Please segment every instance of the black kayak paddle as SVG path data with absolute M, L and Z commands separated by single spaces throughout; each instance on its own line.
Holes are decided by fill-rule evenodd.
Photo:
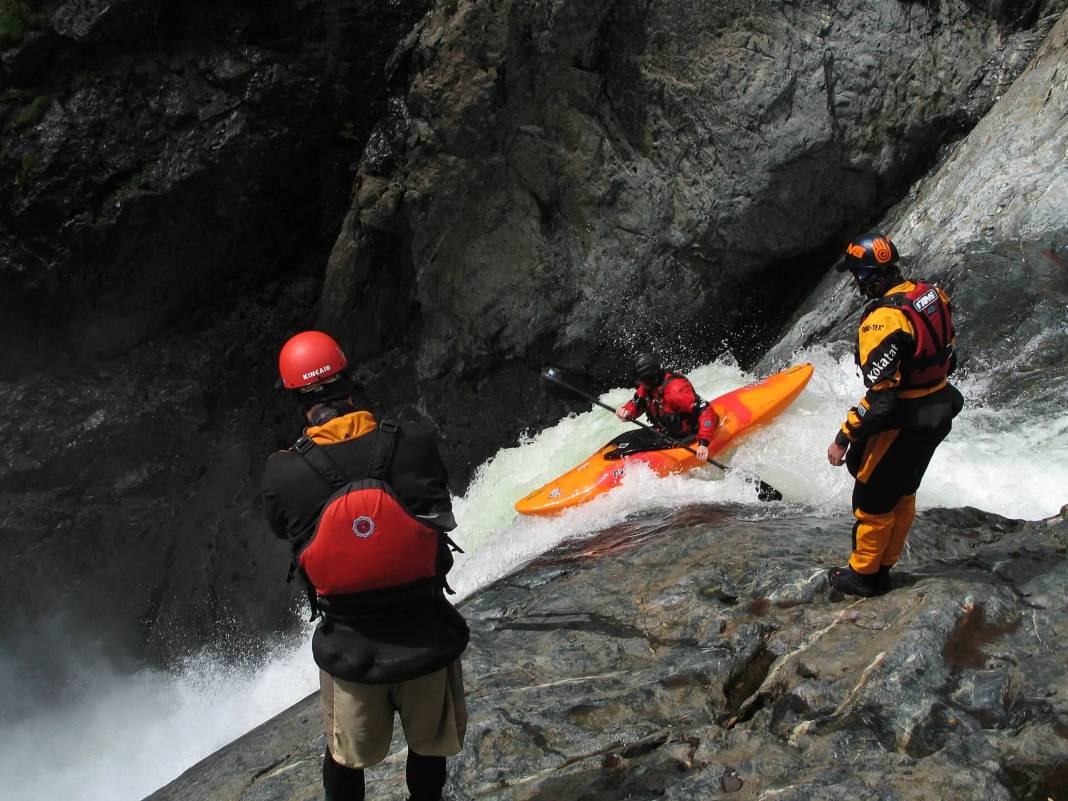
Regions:
M 615 414 L 616 410 L 588 393 L 572 385 L 565 380 L 563 371 L 554 367 L 547 367 L 541 374 L 542 379 L 554 387 L 561 389 L 570 394 L 590 402 Z M 756 476 L 750 474 L 745 476 L 746 480 L 756 484 L 758 499 L 762 501 L 777 501 L 782 499 L 782 494 L 777 490 Z M 668 435 L 645 423 L 634 419 L 627 421 L 646 430 L 696 455 L 696 451 L 677 439 Z M 710 458 L 707 462 L 726 472 L 742 472 L 737 469 L 721 463 Z

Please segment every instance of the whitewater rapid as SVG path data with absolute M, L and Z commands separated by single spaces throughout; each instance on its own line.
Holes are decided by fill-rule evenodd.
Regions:
M 519 518 L 511 504 L 579 462 L 628 426 L 600 408 L 568 417 L 543 432 L 528 432 L 515 446 L 504 448 L 478 469 L 465 496 L 454 501 L 459 527 L 455 537 L 464 550 L 451 577 L 460 600 L 566 539 L 583 536 L 638 514 L 694 503 L 746 503 L 754 516 L 804 516 L 846 512 L 852 483 L 844 469 L 831 469 L 824 454 L 846 410 L 864 391 L 851 358 L 835 359 L 827 349 L 815 348 L 796 357 L 816 365 L 812 381 L 797 401 L 772 424 L 742 441 L 736 451 L 721 458 L 754 473 L 784 493 L 783 502 L 758 503 L 753 488 L 737 472 L 726 476 L 714 467 L 661 479 L 642 471 L 629 471 L 622 487 L 558 518 Z M 255 657 L 205 654 L 173 672 L 145 671 L 133 677 L 116 675 L 103 666 L 92 672 L 83 701 L 28 720 L 4 723 L 0 729 L 0 770 L 8 801 L 67 799 L 74 801 L 136 801 L 171 780 L 191 765 L 317 689 L 317 674 L 307 642 L 310 626 L 303 635 Z M 963 376 L 957 382 L 969 402 L 933 460 L 917 499 L 919 508 L 974 506 L 1009 517 L 1037 519 L 1054 515 L 1068 500 L 1068 412 L 1053 415 L 983 406 L 983 378 Z M 718 361 L 688 373 L 701 396 L 711 398 L 756 379 L 729 361 Z M 631 391 L 622 387 L 601 397 L 612 406 L 626 401 Z

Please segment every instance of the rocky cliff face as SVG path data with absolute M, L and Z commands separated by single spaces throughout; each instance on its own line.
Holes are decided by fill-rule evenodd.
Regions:
M 329 262 L 322 318 L 347 334 L 353 352 L 373 356 L 404 342 L 384 360 L 400 366 L 405 398 L 415 394 L 454 448 L 513 433 L 530 422 L 538 402 L 537 368 L 551 358 L 570 360 L 617 384 L 633 351 L 649 342 L 681 362 L 710 359 L 727 347 L 746 364 L 776 340 L 784 317 L 817 281 L 848 235 L 880 217 L 936 159 L 941 147 L 968 132 L 1030 58 L 1063 3 L 976 6 L 970 3 L 720 3 L 673 0 L 655 3 L 525 2 L 443 4 L 425 19 L 406 54 L 413 79 L 374 133 L 358 174 L 355 198 Z M 396 309 L 392 316 L 379 313 L 385 301 Z
M 0 243 L 4 338 L 22 343 L 22 353 L 5 353 L 5 363 L 38 370 L 43 359 L 104 359 L 184 327 L 193 309 L 234 306 L 232 297 L 318 261 L 337 228 L 339 205 L 345 201 L 352 163 L 370 128 L 385 86 L 384 63 L 419 14 L 419 4 L 320 2 L 229 3 L 185 2 L 134 3 L 101 1 L 50 3 L 45 9 L 26 14 L 21 39 L 5 41 L 2 119 L 4 154 L 0 164 L 5 188 Z M 26 4 L 5 0 L 5 14 L 17 14 Z
M 1028 406 L 1031 413 L 1062 410 L 1068 373 L 1068 329 L 1064 326 L 1068 292 L 1068 195 L 1062 189 L 1068 182 L 1068 15 L 1061 17 L 1031 63 L 988 114 L 880 224 L 895 240 L 905 257 L 906 272 L 938 281 L 950 291 L 959 319 L 962 370 L 984 377 L 984 397 L 973 399 L 1011 410 Z M 862 299 L 852 290 L 848 276 L 831 275 L 808 298 L 786 336 L 766 357 L 765 367 L 784 358 L 796 347 L 823 341 L 850 348 Z
M 909 539 L 909 556 L 892 592 L 878 599 L 845 599 L 828 593 L 824 570 L 846 553 L 849 519 L 796 516 L 754 520 L 748 510 L 692 507 L 666 517 L 627 523 L 553 554 L 483 591 L 462 606 L 474 633 L 465 661 L 470 726 L 463 754 L 450 763 L 449 798 L 541 801 L 632 798 L 814 801 L 841 797 L 887 801 L 1011 801 L 1059 799 L 1068 781 L 1068 715 L 1065 638 L 1068 621 L 1062 586 L 1068 577 L 1068 516 L 1027 524 L 967 509 L 922 513 Z M 316 794 L 323 746 L 314 695 L 200 764 L 149 798 L 155 801 L 302 799 Z M 375 798 L 403 799 L 403 746 L 398 742 L 386 763 L 369 774 Z
M 0 423 L 0 506 L 5 548 L 3 636 L 20 662 L 58 666 L 75 629 L 119 655 L 164 660 L 205 641 L 250 640 L 288 620 L 295 595 L 281 583 L 286 549 L 270 542 L 254 500 L 264 454 L 293 436 L 290 407 L 268 394 L 277 344 L 317 313 L 344 341 L 377 400 L 396 413 L 428 419 L 439 427 L 456 480 L 521 428 L 558 417 L 563 407 L 542 404 L 535 371 L 552 354 L 608 377 L 639 342 L 657 344 L 678 359 L 707 359 L 726 346 L 748 361 L 760 354 L 848 232 L 886 212 L 950 142 L 968 132 L 1028 61 L 1064 3 L 779 3 L 512 1 L 438 3 L 425 18 L 418 3 L 285 0 L 270 3 L 2 2 L 0 6 L 0 285 L 4 418 Z
M 0 337 L 0 393 L 6 413 L 0 424 L 0 514 L 6 558 L 1 573 L 5 656 L 38 670 L 87 668 L 98 645 L 119 657 L 166 659 L 214 638 L 251 639 L 289 620 L 290 588 L 281 583 L 286 550 L 269 542 L 256 509 L 259 470 L 267 454 L 296 431 L 294 410 L 271 397 L 274 354 L 287 333 L 306 324 L 317 299 L 321 269 L 348 199 L 354 165 L 385 99 L 387 59 L 421 13 L 420 3 L 306 2 L 53 2 L 39 6 L 8 0 L 0 4 Z

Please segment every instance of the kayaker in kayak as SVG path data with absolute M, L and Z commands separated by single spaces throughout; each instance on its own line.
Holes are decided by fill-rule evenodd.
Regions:
M 685 375 L 664 369 L 654 354 L 646 352 L 638 355 L 633 366 L 636 389 L 633 398 L 616 410 L 617 417 L 624 421 L 632 420 L 644 413 L 652 425 L 659 431 L 681 441 L 688 442 L 696 437 L 696 457 L 707 461 L 710 437 L 718 423 L 718 417 L 713 407 L 696 393 L 691 383 Z
M 872 301 L 861 316 L 855 357 L 868 392 L 849 412 L 826 454 L 832 466 L 846 464 L 855 481 L 851 502 L 855 518 L 849 565 L 830 569 L 830 583 L 843 593 L 866 597 L 882 594 L 891 588 L 890 571 L 900 556 L 915 515 L 915 495 L 935 450 L 951 430 L 951 422 L 963 405 L 962 395 L 946 380 L 956 366 L 954 326 L 948 296 L 940 289 L 920 279 L 904 279 L 899 269 L 897 247 L 884 235 L 870 232 L 849 243 L 842 269 L 849 269 L 860 292 Z

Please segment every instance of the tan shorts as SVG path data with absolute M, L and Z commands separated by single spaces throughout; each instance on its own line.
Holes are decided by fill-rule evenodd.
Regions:
M 320 671 L 321 701 L 327 745 L 335 761 L 347 767 L 365 769 L 386 758 L 392 738 L 394 713 L 399 712 L 405 737 L 410 749 L 423 756 L 448 756 L 460 753 L 466 729 L 467 717 L 460 660 L 449 666 L 422 677 L 390 685 L 371 685 L 354 683 L 332 677 L 324 671 Z

